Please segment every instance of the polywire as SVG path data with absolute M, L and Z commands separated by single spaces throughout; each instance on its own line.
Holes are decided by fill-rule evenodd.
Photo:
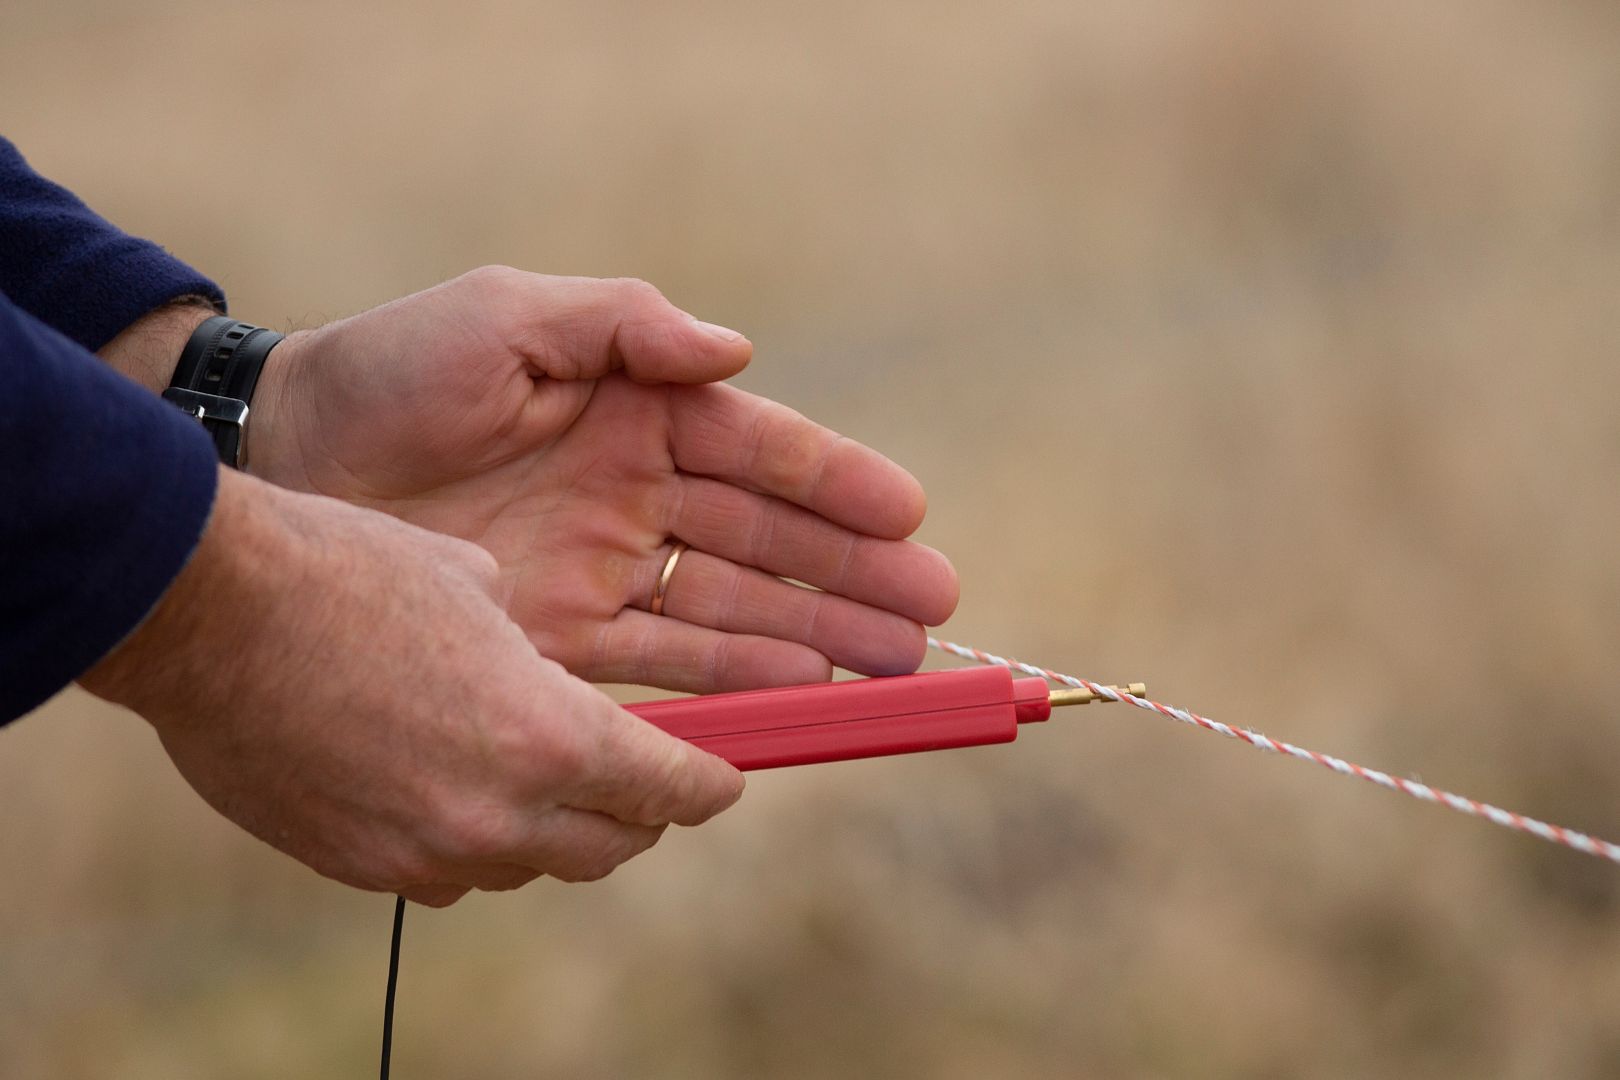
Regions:
M 1434 803 L 1592 855 L 1620 864 L 1620 845 L 1497 807 L 1486 803 L 1291 744 L 1246 728 L 1238 728 L 1101 684 L 929 636 L 929 647 L 981 663 L 1013 669 L 1078 688 L 1083 688 L 1112 701 L 1126 703 L 1200 729 L 1210 731 L 1263 750 L 1309 761 L 1345 775 L 1350 775 L 1424 801 Z

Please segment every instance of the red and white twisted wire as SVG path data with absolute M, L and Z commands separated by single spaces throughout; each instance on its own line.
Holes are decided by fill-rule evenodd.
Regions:
M 1248 729 L 1236 728 L 1181 709 L 1119 691 L 1112 687 L 999 656 L 929 636 L 929 647 L 977 662 L 1010 668 L 1078 688 L 1083 688 L 1105 698 L 1151 711 L 1188 725 L 1226 736 L 1264 751 L 1275 752 L 1315 763 L 1342 774 L 1350 775 L 1421 800 L 1437 804 L 1589 854 L 1620 864 L 1620 845 L 1387 773 L 1278 740 Z

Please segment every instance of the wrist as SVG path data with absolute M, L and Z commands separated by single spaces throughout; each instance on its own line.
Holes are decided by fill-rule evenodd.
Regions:
M 201 323 L 219 313 L 200 299 L 184 298 L 152 311 L 126 328 L 98 351 L 97 355 L 111 367 L 155 393 L 160 393 L 170 382 L 182 351 L 191 335 Z
M 298 490 L 307 489 L 307 479 L 297 467 L 296 391 L 302 380 L 302 358 L 306 341 L 316 331 L 302 330 L 288 334 L 268 355 L 259 378 L 246 432 L 246 472 L 282 487 Z

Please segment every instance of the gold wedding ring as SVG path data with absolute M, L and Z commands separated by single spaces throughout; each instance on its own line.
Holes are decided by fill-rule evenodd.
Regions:
M 681 555 L 687 550 L 689 545 L 677 540 L 665 562 L 654 590 L 649 611 L 654 615 L 662 615 L 667 589 Z

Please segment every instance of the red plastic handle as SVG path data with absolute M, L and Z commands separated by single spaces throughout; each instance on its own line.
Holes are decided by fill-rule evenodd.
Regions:
M 656 701 L 630 705 L 626 708 L 664 730 L 714 753 L 743 771 L 1006 742 L 1016 738 L 1018 723 L 1045 720 L 1050 714 L 1047 682 L 1038 678 L 1014 679 L 1006 669 L 985 667 Z

